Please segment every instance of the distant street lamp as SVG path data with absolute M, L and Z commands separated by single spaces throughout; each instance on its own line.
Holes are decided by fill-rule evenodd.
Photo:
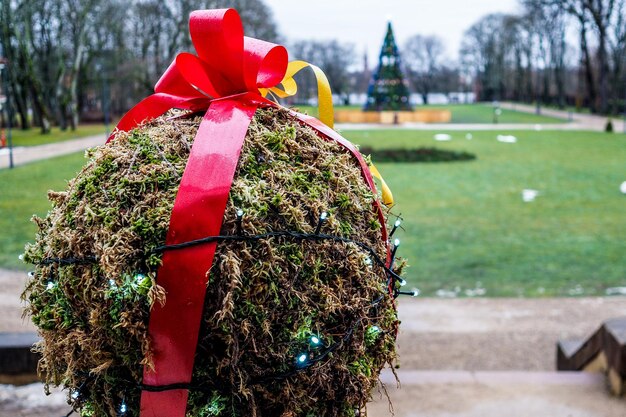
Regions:
M 13 150 L 12 141 L 12 119 L 13 117 L 10 99 L 9 90 L 9 79 L 8 75 L 9 65 L 8 67 L 9 62 L 6 58 L 0 57 L 0 76 L 2 79 L 2 88 L 5 98 L 2 108 L 3 112 L 6 107 L 7 113 L 7 143 L 9 151 L 9 167 L 10 169 L 14 168 Z
M 499 120 L 499 118 L 502 114 L 502 111 L 498 102 L 494 102 L 493 107 L 494 105 L 493 116 L 493 122 L 494 124 L 498 124 Z

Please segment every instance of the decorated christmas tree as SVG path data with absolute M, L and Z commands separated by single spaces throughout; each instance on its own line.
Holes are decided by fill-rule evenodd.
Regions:
M 402 110 L 411 110 L 408 88 L 402 73 L 400 55 L 395 41 L 391 22 L 389 22 L 386 35 L 380 53 L 378 66 L 369 85 L 367 101 L 364 108 L 365 111 Z

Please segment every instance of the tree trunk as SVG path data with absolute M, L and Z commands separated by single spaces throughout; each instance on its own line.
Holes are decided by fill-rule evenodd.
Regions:
M 585 22 L 581 20 L 580 22 L 581 26 L 580 33 L 581 48 L 583 53 L 585 75 L 585 79 L 587 87 L 590 109 L 592 113 L 597 113 L 597 95 L 590 54 L 587 39 L 587 30 Z
M 78 98 L 77 91 L 77 86 L 83 59 L 84 49 L 85 51 L 84 42 L 81 41 L 78 46 L 74 62 L 72 72 L 73 77 L 70 83 L 70 88 L 69 95 L 70 99 L 69 103 L 70 111 L 70 124 L 72 131 L 76 130 L 79 120 Z
M 605 114 L 608 112 L 608 76 L 609 72 L 607 54 L 607 37 L 605 28 L 600 28 L 599 33 L 598 58 L 599 64 L 599 90 L 600 105 L 599 107 L 600 113 Z
M 534 95 L 533 93 L 534 89 L 533 82 L 533 70 L 532 51 L 529 47 L 525 51 L 525 56 L 527 64 L 525 78 L 524 101 L 528 103 L 532 103 Z
M 10 73 L 10 82 L 11 86 L 10 90 L 12 93 L 11 97 L 8 97 L 8 101 L 12 99 L 16 112 L 19 116 L 20 120 L 20 127 L 22 130 L 26 130 L 30 128 L 30 122 L 28 113 L 27 98 L 27 94 L 20 85 L 19 87 L 12 70 Z
M 554 71 L 554 76 L 556 88 L 557 98 L 557 102 L 559 109 L 564 109 L 565 105 L 565 70 L 564 53 L 566 46 L 565 35 L 564 31 L 560 33 L 559 44 L 557 48 L 558 55 L 554 57 L 555 64 Z
M 20 129 L 24 130 L 28 130 L 30 127 L 30 121 L 28 116 L 28 112 L 26 108 L 24 103 L 23 103 L 19 100 L 15 100 L 16 112 L 18 116 L 19 114 L 19 124 Z

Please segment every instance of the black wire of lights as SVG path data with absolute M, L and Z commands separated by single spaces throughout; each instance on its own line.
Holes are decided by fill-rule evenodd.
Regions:
M 328 217 L 327 212 L 322 212 L 320 216 L 314 233 L 307 233 L 284 230 L 282 231 L 273 231 L 255 235 L 246 235 L 242 228 L 243 210 L 239 209 L 236 214 L 237 235 L 222 235 L 210 236 L 177 244 L 163 245 L 153 249 L 151 253 L 162 253 L 171 250 L 177 250 L 208 243 L 227 241 L 257 241 L 277 237 L 289 238 L 298 241 L 308 240 L 317 241 L 322 241 L 327 240 L 350 244 L 354 244 L 366 251 L 386 273 L 393 281 L 400 282 L 406 282 L 396 273 L 392 269 L 397 249 L 400 243 L 399 239 L 394 239 L 394 245 L 391 256 L 391 261 L 389 265 L 378 255 L 374 249 L 361 242 L 340 236 L 321 233 L 322 227 Z M 95 264 L 99 260 L 94 256 L 80 257 L 82 258 L 74 257 L 63 258 L 53 257 L 44 258 L 38 265 L 49 265 L 53 264 L 66 265 L 80 264 L 84 265 Z M 394 225 L 393 233 L 399 225 L 399 220 L 397 220 Z
M 212 236 L 176 244 L 164 245 L 155 248 L 151 253 L 162 253 L 169 250 L 177 250 L 208 243 L 226 241 L 258 241 L 269 238 L 282 237 L 300 241 L 306 240 L 319 241 L 327 240 L 356 245 L 369 253 L 370 257 L 366 258 L 365 262 L 368 267 L 372 265 L 372 258 L 385 271 L 390 295 L 395 299 L 400 295 L 409 295 L 415 297 L 419 295 L 419 290 L 407 291 L 399 290 L 407 283 L 402 277 L 392 270 L 400 243 L 400 239 L 394 239 L 389 265 L 378 255 L 374 249 L 361 242 L 339 236 L 320 233 L 328 217 L 328 212 L 322 212 L 320 216 L 314 233 L 306 233 L 290 231 L 275 231 L 254 235 L 245 234 L 242 224 L 244 211 L 239 208 L 236 212 L 236 234 Z M 326 358 L 350 339 L 363 318 L 359 318 L 352 323 L 342 338 L 326 346 L 322 336 L 318 334 L 312 334 L 309 338 L 309 350 L 298 353 L 295 358 L 294 365 L 291 370 L 278 374 L 263 376 L 251 381 L 253 385 L 265 383 L 271 381 L 282 380 L 301 372 Z M 158 386 L 128 381 L 129 385 L 133 385 L 144 391 L 159 392 L 180 389 L 196 391 L 210 391 L 216 388 L 186 383 L 178 383 Z M 93 255 L 80 258 L 76 257 L 60 258 L 50 257 L 42 260 L 38 265 L 72 265 L 76 264 L 87 265 L 97 263 L 98 259 Z M 88 379 L 70 395 L 73 400 L 77 400 L 83 395 L 82 391 Z M 118 410 L 118 417 L 126 417 L 128 410 L 126 403 L 123 399 Z M 398 217 L 389 235 L 390 240 L 401 224 L 401 221 Z M 378 335 L 383 333 L 378 326 L 370 326 L 367 331 Z M 371 307 L 375 307 L 385 298 L 381 295 L 371 303 Z M 52 281 L 48 281 L 47 289 L 55 285 Z M 76 410 L 72 411 L 64 417 L 70 416 Z M 144 274 L 137 274 L 138 277 L 144 277 Z M 31 271 L 30 276 L 34 275 Z

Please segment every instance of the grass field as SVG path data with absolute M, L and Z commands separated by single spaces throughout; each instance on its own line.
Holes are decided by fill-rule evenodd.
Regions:
M 409 285 L 419 287 L 426 296 L 435 295 L 438 290 L 463 296 L 466 290 L 485 289 L 488 296 L 602 295 L 607 287 L 626 286 L 626 196 L 619 193 L 619 185 L 626 180 L 626 136 L 584 132 L 518 131 L 518 143 L 501 143 L 496 140 L 497 132 L 473 132 L 473 140 L 465 140 L 465 133 L 451 132 L 453 140 L 448 142 L 434 142 L 433 132 L 395 130 L 391 131 L 349 131 L 344 134 L 356 143 L 377 148 L 434 146 L 444 149 L 469 151 L 477 156 L 476 161 L 434 164 L 378 164 L 379 168 L 394 192 L 397 203 L 394 212 L 403 216 L 405 229 L 397 235 L 403 242 L 399 253 L 409 259 L 411 265 L 407 278 Z M 48 206 L 45 196 L 46 189 L 63 189 L 65 179 L 70 178 L 83 164 L 82 155 L 72 155 L 0 172 L 0 266 L 22 268 L 17 258 L 25 242 L 33 238 L 35 228 L 27 221 L 31 213 L 45 214 Z M 540 194 L 534 202 L 524 203 L 520 195 L 524 188 L 537 189 Z
M 354 142 L 375 147 L 401 147 L 436 146 L 443 149 L 462 150 L 477 154 L 477 161 L 437 164 L 380 164 L 379 168 L 396 196 L 397 206 L 394 211 L 405 218 L 402 251 L 410 260 L 409 282 L 430 296 L 440 289 L 452 292 L 458 286 L 461 292 L 479 287 L 487 288 L 487 295 L 530 296 L 553 295 L 603 294 L 607 287 L 626 285 L 626 196 L 619 193 L 620 182 L 626 181 L 626 136 L 600 133 L 533 131 L 516 132 L 518 143 L 501 143 L 496 140 L 497 132 L 474 132 L 472 141 L 465 139 L 465 133 L 449 132 L 454 139 L 449 142 L 434 142 L 432 132 L 410 131 L 349 131 L 344 134 Z M 520 192 L 526 188 L 538 190 L 540 194 L 533 203 L 523 203 Z
M 483 104 L 454 104 L 452 105 L 439 105 L 415 106 L 415 110 L 426 109 L 447 109 L 451 111 L 452 115 L 451 123 L 481 123 L 492 124 L 494 120 L 494 110 L 491 105 Z M 534 124 L 557 123 L 564 123 L 568 120 L 510 110 L 501 109 L 502 113 L 498 118 L 498 123 L 503 124 L 515 123 L 516 124 Z M 318 113 L 318 109 L 313 106 L 297 106 L 298 110 L 317 117 Z M 337 109 L 360 109 L 362 106 L 338 106 Z
M 102 124 L 85 124 L 83 125 L 79 125 L 74 132 L 69 129 L 62 131 L 57 127 L 53 127 L 49 134 L 42 135 L 37 127 L 25 131 L 17 129 L 12 129 L 12 136 L 13 146 L 32 146 L 39 145 L 67 140 L 94 135 L 99 134 L 105 135 L 105 126 Z M 112 129 L 115 125 L 110 125 L 108 129 Z
M 481 104 L 465 104 L 445 105 L 423 106 L 417 106 L 416 109 L 447 109 L 451 111 L 452 115 L 451 123 L 477 123 L 492 124 L 494 121 L 494 109 L 491 105 L 479 103 Z M 504 109 L 501 109 L 501 114 L 498 118 L 498 123 L 503 124 L 533 124 L 556 123 L 564 123 L 568 120 L 546 116 Z
M 81 153 L 61 157 L 17 167 L 13 169 L 0 169 L 0 231 L 0 266 L 12 268 L 26 268 L 25 264 L 18 260 L 18 255 L 23 252 L 24 244 L 28 241 L 33 239 L 36 228 L 29 220 L 32 214 L 44 215 L 50 206 L 45 194 L 49 189 L 60 190 L 65 188 L 66 180 L 72 178 L 85 162 L 82 151 Z

